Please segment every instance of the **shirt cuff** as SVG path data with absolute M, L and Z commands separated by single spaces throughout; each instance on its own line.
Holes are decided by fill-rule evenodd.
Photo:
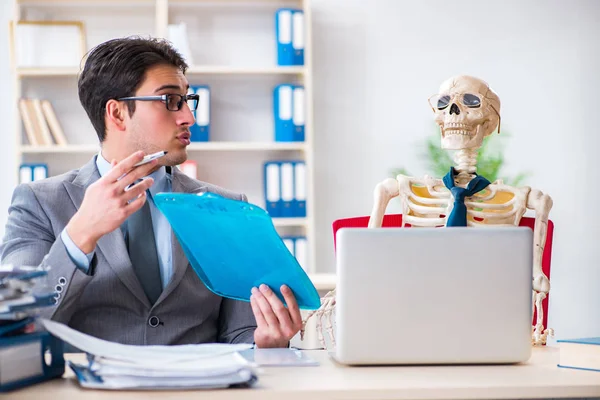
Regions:
M 77 267 L 85 273 L 88 274 L 90 265 L 94 252 L 93 250 L 90 254 L 85 254 L 82 250 L 77 247 L 68 234 L 65 227 L 61 234 L 61 238 L 71 259 Z

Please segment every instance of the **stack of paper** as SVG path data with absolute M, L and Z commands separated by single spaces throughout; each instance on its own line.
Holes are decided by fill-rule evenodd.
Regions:
M 87 335 L 72 329 L 63 324 L 44 319 L 42 322 L 47 330 L 54 335 L 87 353 L 87 363 L 81 364 L 69 362 L 69 367 L 74 371 L 81 386 L 102 389 L 210 389 L 252 385 L 257 380 L 256 367 L 238 352 L 253 347 L 249 344 L 232 345 L 226 344 L 209 344 L 166 346 L 142 346 L 126 345 L 110 342 Z
M 24 267 L 0 266 L 0 337 L 5 336 L 13 336 L 33 331 L 34 318 L 41 307 L 45 307 L 55 304 L 54 298 L 55 294 L 49 287 L 46 280 L 47 275 L 47 271 L 38 267 Z

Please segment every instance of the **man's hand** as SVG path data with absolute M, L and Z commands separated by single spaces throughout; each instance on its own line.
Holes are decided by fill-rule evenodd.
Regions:
M 270 288 L 266 284 L 261 284 L 260 289 L 252 288 L 252 294 L 250 298 L 251 306 L 257 323 L 257 327 L 254 333 L 254 342 L 258 348 L 288 347 L 289 340 L 299 332 L 302 326 L 302 318 L 294 295 L 289 287 L 282 285 L 280 289 L 287 305 L 287 309 L 280 300 Z
M 146 200 L 145 191 L 153 184 L 153 178 L 148 178 L 133 186 L 127 192 L 124 188 L 148 174 L 156 164 L 156 160 L 135 168 L 134 165 L 143 159 L 145 153 L 138 151 L 118 163 L 113 162 L 113 167 L 110 172 L 89 186 L 79 209 L 69 222 L 66 228 L 70 238 L 84 253 L 90 253 L 95 247 L 98 240 L 104 235 L 118 228 L 131 214 L 140 209 Z

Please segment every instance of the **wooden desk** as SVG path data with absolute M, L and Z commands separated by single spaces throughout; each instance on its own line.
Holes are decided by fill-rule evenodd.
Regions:
M 343 367 L 332 362 L 325 351 L 308 351 L 308 355 L 322 363 L 319 367 L 265 368 L 255 388 L 209 391 L 149 392 L 124 392 L 80 389 L 69 368 L 63 378 L 8 393 L 7 397 L 14 400 L 29 399 L 130 399 L 165 398 L 198 399 L 288 400 L 341 399 L 394 399 L 417 398 L 421 399 L 512 398 L 523 398 L 600 397 L 600 373 L 596 372 L 565 369 L 556 367 L 558 352 L 556 348 L 534 348 L 532 357 L 527 364 L 503 366 L 378 367 Z M 80 360 L 82 355 L 68 355 L 69 359 Z

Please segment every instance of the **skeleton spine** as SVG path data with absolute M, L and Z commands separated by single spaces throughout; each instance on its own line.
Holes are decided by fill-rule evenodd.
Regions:
M 470 174 L 475 174 L 477 169 L 477 163 L 478 149 L 462 149 L 457 151 L 454 158 L 455 164 L 457 165 L 456 169 L 459 171 L 459 175 Z

